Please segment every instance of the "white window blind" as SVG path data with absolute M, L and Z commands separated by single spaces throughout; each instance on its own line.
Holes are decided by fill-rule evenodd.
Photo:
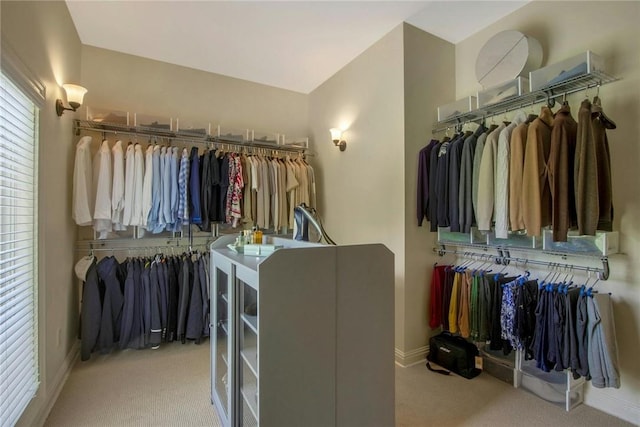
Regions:
M 37 319 L 37 171 L 38 109 L 32 100 L 2 72 L 0 96 L 0 426 L 14 426 L 35 394 L 39 385 Z

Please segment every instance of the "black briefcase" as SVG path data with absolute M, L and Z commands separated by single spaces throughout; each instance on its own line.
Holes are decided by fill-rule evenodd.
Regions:
M 482 370 L 476 368 L 476 358 L 479 354 L 478 348 L 474 344 L 459 336 L 455 336 L 448 332 L 443 332 L 430 338 L 429 343 L 429 352 L 427 358 L 427 368 L 432 371 L 447 375 L 452 372 L 468 379 L 476 377 Z M 433 362 L 446 369 L 447 371 L 432 368 L 429 362 Z

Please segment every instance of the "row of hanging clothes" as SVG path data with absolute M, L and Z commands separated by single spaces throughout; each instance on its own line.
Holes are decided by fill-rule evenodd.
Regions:
M 619 364 L 611 295 L 607 293 L 600 293 L 594 289 L 595 283 L 574 284 L 572 276 L 551 272 L 543 279 L 533 278 L 529 272 L 495 271 L 488 270 L 485 264 L 474 267 L 472 261 L 457 265 L 434 265 L 430 286 L 429 326 L 433 329 L 440 328 L 478 343 L 484 343 L 489 350 L 500 351 L 506 356 L 514 350 L 523 351 L 525 360 L 535 360 L 535 366 L 544 372 L 570 370 L 575 378 L 583 377 L 597 387 L 620 387 Z
M 418 153 L 417 219 L 420 227 L 425 217 L 429 221 L 431 231 L 437 231 L 438 227 L 450 227 L 450 231 L 469 233 L 472 225 L 485 232 L 494 229 L 497 238 L 507 238 L 509 231 L 526 231 L 527 236 L 540 236 L 543 228 L 551 226 L 554 241 L 566 241 L 568 230 L 576 228 L 581 235 L 595 235 L 596 230 L 612 231 L 613 214 L 610 156 L 607 129 L 616 129 L 615 123 L 604 114 L 600 99 L 597 95 L 592 102 L 587 98 L 582 101 L 576 121 L 566 100 L 555 113 L 546 105 L 542 107 L 539 114 L 526 114 L 524 110 L 516 111 L 511 120 L 492 124 L 487 127 L 483 121 L 475 130 L 459 131 L 452 137 L 446 136 L 441 140 L 434 139 Z
M 200 150 L 197 146 L 187 148 L 151 143 L 145 149 L 141 144 L 129 142 L 126 147 L 120 139 L 112 144 L 105 138 L 98 147 L 93 147 L 91 136 L 84 136 L 77 142 L 74 168 L 72 216 L 77 225 L 92 226 L 101 239 L 106 239 L 111 231 L 125 231 L 130 226 L 135 226 L 154 234 L 165 231 L 180 232 L 184 225 L 195 224 L 203 231 L 211 231 L 212 223 L 221 223 L 236 227 L 242 224 L 267 229 L 293 228 L 293 208 L 301 203 L 316 207 L 316 191 L 314 170 L 300 155 L 273 157 L 211 149 Z
M 113 254 L 98 260 L 93 254 L 82 258 L 75 266 L 76 276 L 83 282 L 80 319 L 81 361 L 89 360 L 92 353 L 107 354 L 116 349 L 132 349 L 157 348 L 164 343 L 193 341 L 198 344 L 209 335 L 209 253 L 190 252 L 179 255 L 156 254 L 152 256 L 128 257 L 120 263 Z

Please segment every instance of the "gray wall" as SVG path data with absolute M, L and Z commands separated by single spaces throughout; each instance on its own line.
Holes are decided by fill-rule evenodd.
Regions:
M 52 404 L 73 360 L 77 329 L 77 284 L 73 276 L 74 248 L 77 230 L 70 217 L 71 195 L 71 184 L 74 156 L 74 142 L 72 138 L 72 114 L 67 113 L 59 118 L 55 112 L 55 99 L 64 96 L 61 83 L 78 83 L 80 79 L 81 44 L 64 2 L 23 2 L 1 1 L 1 16 L 2 38 L 12 46 L 22 60 L 45 85 L 47 97 L 45 107 L 40 111 L 39 180 L 39 279 L 38 288 L 39 312 L 40 389 L 21 420 L 21 425 L 33 425 L 46 411 L 48 405 Z
M 429 279 L 434 262 L 444 262 L 432 250 L 437 240 L 437 234 L 429 231 L 430 223 L 425 219 L 421 228 L 417 224 L 417 164 L 418 152 L 431 140 L 431 130 L 436 120 L 436 106 L 448 103 L 454 96 L 455 83 L 453 74 L 455 55 L 454 45 L 408 24 L 404 24 L 404 86 L 405 136 L 404 153 L 405 161 L 404 184 L 405 206 L 404 218 L 405 254 L 405 270 L 403 304 L 402 311 L 404 326 L 404 346 L 396 349 L 397 359 L 401 364 L 406 365 L 424 359 L 427 337 L 432 333 L 427 324 Z
M 112 108 L 118 110 L 193 120 L 233 128 L 246 128 L 295 136 L 307 136 L 308 109 L 307 96 L 303 94 L 180 66 L 90 46 L 82 45 L 82 83 L 89 91 L 85 98 L 85 106 Z
M 317 154 L 315 159 L 318 187 L 319 207 L 326 231 L 338 244 L 351 244 L 375 242 L 384 243 L 395 255 L 396 317 L 396 347 L 403 347 L 403 319 L 398 294 L 404 287 L 404 219 L 405 204 L 403 187 L 405 170 L 404 157 L 403 60 L 403 26 L 401 24 L 309 94 L 309 125 L 315 142 L 314 149 Z M 331 142 L 329 129 L 334 127 L 347 129 L 343 135 L 348 145 L 343 153 Z

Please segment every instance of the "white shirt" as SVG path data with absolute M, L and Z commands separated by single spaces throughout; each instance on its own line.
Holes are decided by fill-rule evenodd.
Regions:
M 92 224 L 94 204 L 94 199 L 91 152 L 90 153 L 92 138 L 89 136 L 84 136 L 77 142 L 74 169 L 72 203 L 72 217 L 75 221 L 77 225 L 86 226 Z
M 140 144 L 135 144 L 134 149 L 134 161 L 133 194 L 133 207 L 132 212 L 131 225 L 138 226 L 143 225 L 142 215 L 143 199 L 143 179 L 145 171 L 144 166 L 144 156 Z
M 124 202 L 123 225 L 132 225 L 132 218 L 134 194 L 134 178 L 135 170 L 134 147 L 131 143 L 127 147 L 125 159 L 126 163 L 125 172 L 125 191 Z
M 146 150 L 145 159 L 145 168 L 143 181 L 142 196 L 141 219 L 141 225 L 146 228 L 148 218 L 152 204 L 152 178 L 153 170 L 152 166 L 153 146 L 149 145 Z
M 127 228 L 122 224 L 124 204 L 124 154 L 122 146 L 122 141 L 118 139 L 112 148 L 113 164 L 113 176 L 111 201 L 112 211 L 112 221 L 114 230 L 122 231 Z
M 104 140 L 94 159 L 94 166 L 98 166 L 94 170 L 94 183 L 96 200 L 93 218 L 94 218 L 94 230 L 100 234 L 99 238 L 102 239 L 106 238 L 108 232 L 112 231 L 112 223 L 111 219 L 112 213 L 111 205 L 112 173 L 111 151 L 107 140 Z

